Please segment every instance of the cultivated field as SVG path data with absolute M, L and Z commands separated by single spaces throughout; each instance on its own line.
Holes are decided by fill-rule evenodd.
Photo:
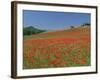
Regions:
M 24 49 L 23 58 L 24 56 L 23 65 L 23 69 L 27 69 L 40 68 L 46 68 L 63 67 L 72 67 L 83 66 L 87 66 L 91 65 L 90 58 L 90 41 L 91 43 L 90 38 L 90 27 L 80 27 L 76 28 L 63 30 L 54 31 L 50 32 L 46 32 L 38 34 L 36 34 L 28 36 L 24 36 L 24 46 L 23 51 Z

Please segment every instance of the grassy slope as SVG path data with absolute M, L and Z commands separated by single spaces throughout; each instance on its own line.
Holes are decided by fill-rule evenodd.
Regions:
M 23 67 L 24 69 L 39 68 L 57 67 L 65 67 L 82 66 L 89 66 L 90 64 L 90 27 L 80 27 L 76 28 L 67 30 L 62 30 L 50 32 L 38 34 L 30 36 L 24 36 L 24 67 Z

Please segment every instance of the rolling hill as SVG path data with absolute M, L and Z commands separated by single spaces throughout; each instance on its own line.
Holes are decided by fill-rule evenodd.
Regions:
M 47 31 L 45 30 L 38 29 L 32 26 L 28 26 L 30 27 L 24 27 L 23 30 L 23 35 L 29 35 L 41 33 Z
M 23 60 L 24 58 L 23 67 L 24 65 L 23 69 L 27 69 L 40 68 L 47 68 L 64 67 L 75 67 L 86 66 L 90 66 L 91 64 L 90 48 L 91 46 L 90 47 L 91 42 L 90 37 L 91 39 L 90 34 L 90 26 L 85 26 L 87 27 L 80 27 L 69 29 L 63 30 L 59 30 L 50 32 L 46 32 L 38 34 L 34 34 L 30 36 L 26 37 L 24 36 L 24 47 L 23 49 L 24 53 L 23 53 L 24 55 Z

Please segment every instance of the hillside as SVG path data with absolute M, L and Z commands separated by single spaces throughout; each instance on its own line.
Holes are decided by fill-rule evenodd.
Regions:
M 91 64 L 90 58 L 91 60 L 90 54 L 91 56 L 90 51 L 90 46 L 91 48 L 90 43 L 91 43 L 90 36 L 90 27 L 79 27 L 77 28 L 70 29 L 64 30 L 59 30 L 51 32 L 47 32 L 38 34 L 36 34 L 29 36 L 24 36 L 24 49 L 23 47 L 24 52 L 23 55 L 24 53 L 23 67 L 24 65 L 23 69 L 27 69 L 40 68 L 46 68 L 63 67 L 71 67 L 90 66 Z
M 38 29 L 32 26 L 28 26 L 30 27 L 24 27 L 23 30 L 23 35 L 29 35 L 41 33 L 47 31 L 45 30 Z
M 90 27 L 89 26 L 87 27 L 79 27 L 71 29 L 62 30 L 58 30 L 49 32 L 45 32 L 40 34 L 36 34 L 31 37 L 32 38 L 38 39 L 41 38 L 39 39 L 48 38 L 60 38 L 58 37 L 62 38 L 66 38 L 64 37 L 69 38 L 73 37 L 72 38 L 76 37 L 89 36 L 90 34 Z

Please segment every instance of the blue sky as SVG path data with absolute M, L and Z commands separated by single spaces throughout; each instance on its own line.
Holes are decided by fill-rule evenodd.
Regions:
M 58 12 L 44 11 L 39 11 L 27 10 L 23 10 L 23 26 L 25 27 L 29 26 L 33 26 L 39 29 L 53 30 L 57 30 L 66 28 L 73 25 L 79 25 L 85 23 L 90 23 L 91 18 L 90 20 L 91 15 L 88 13 L 80 13 L 66 12 Z

